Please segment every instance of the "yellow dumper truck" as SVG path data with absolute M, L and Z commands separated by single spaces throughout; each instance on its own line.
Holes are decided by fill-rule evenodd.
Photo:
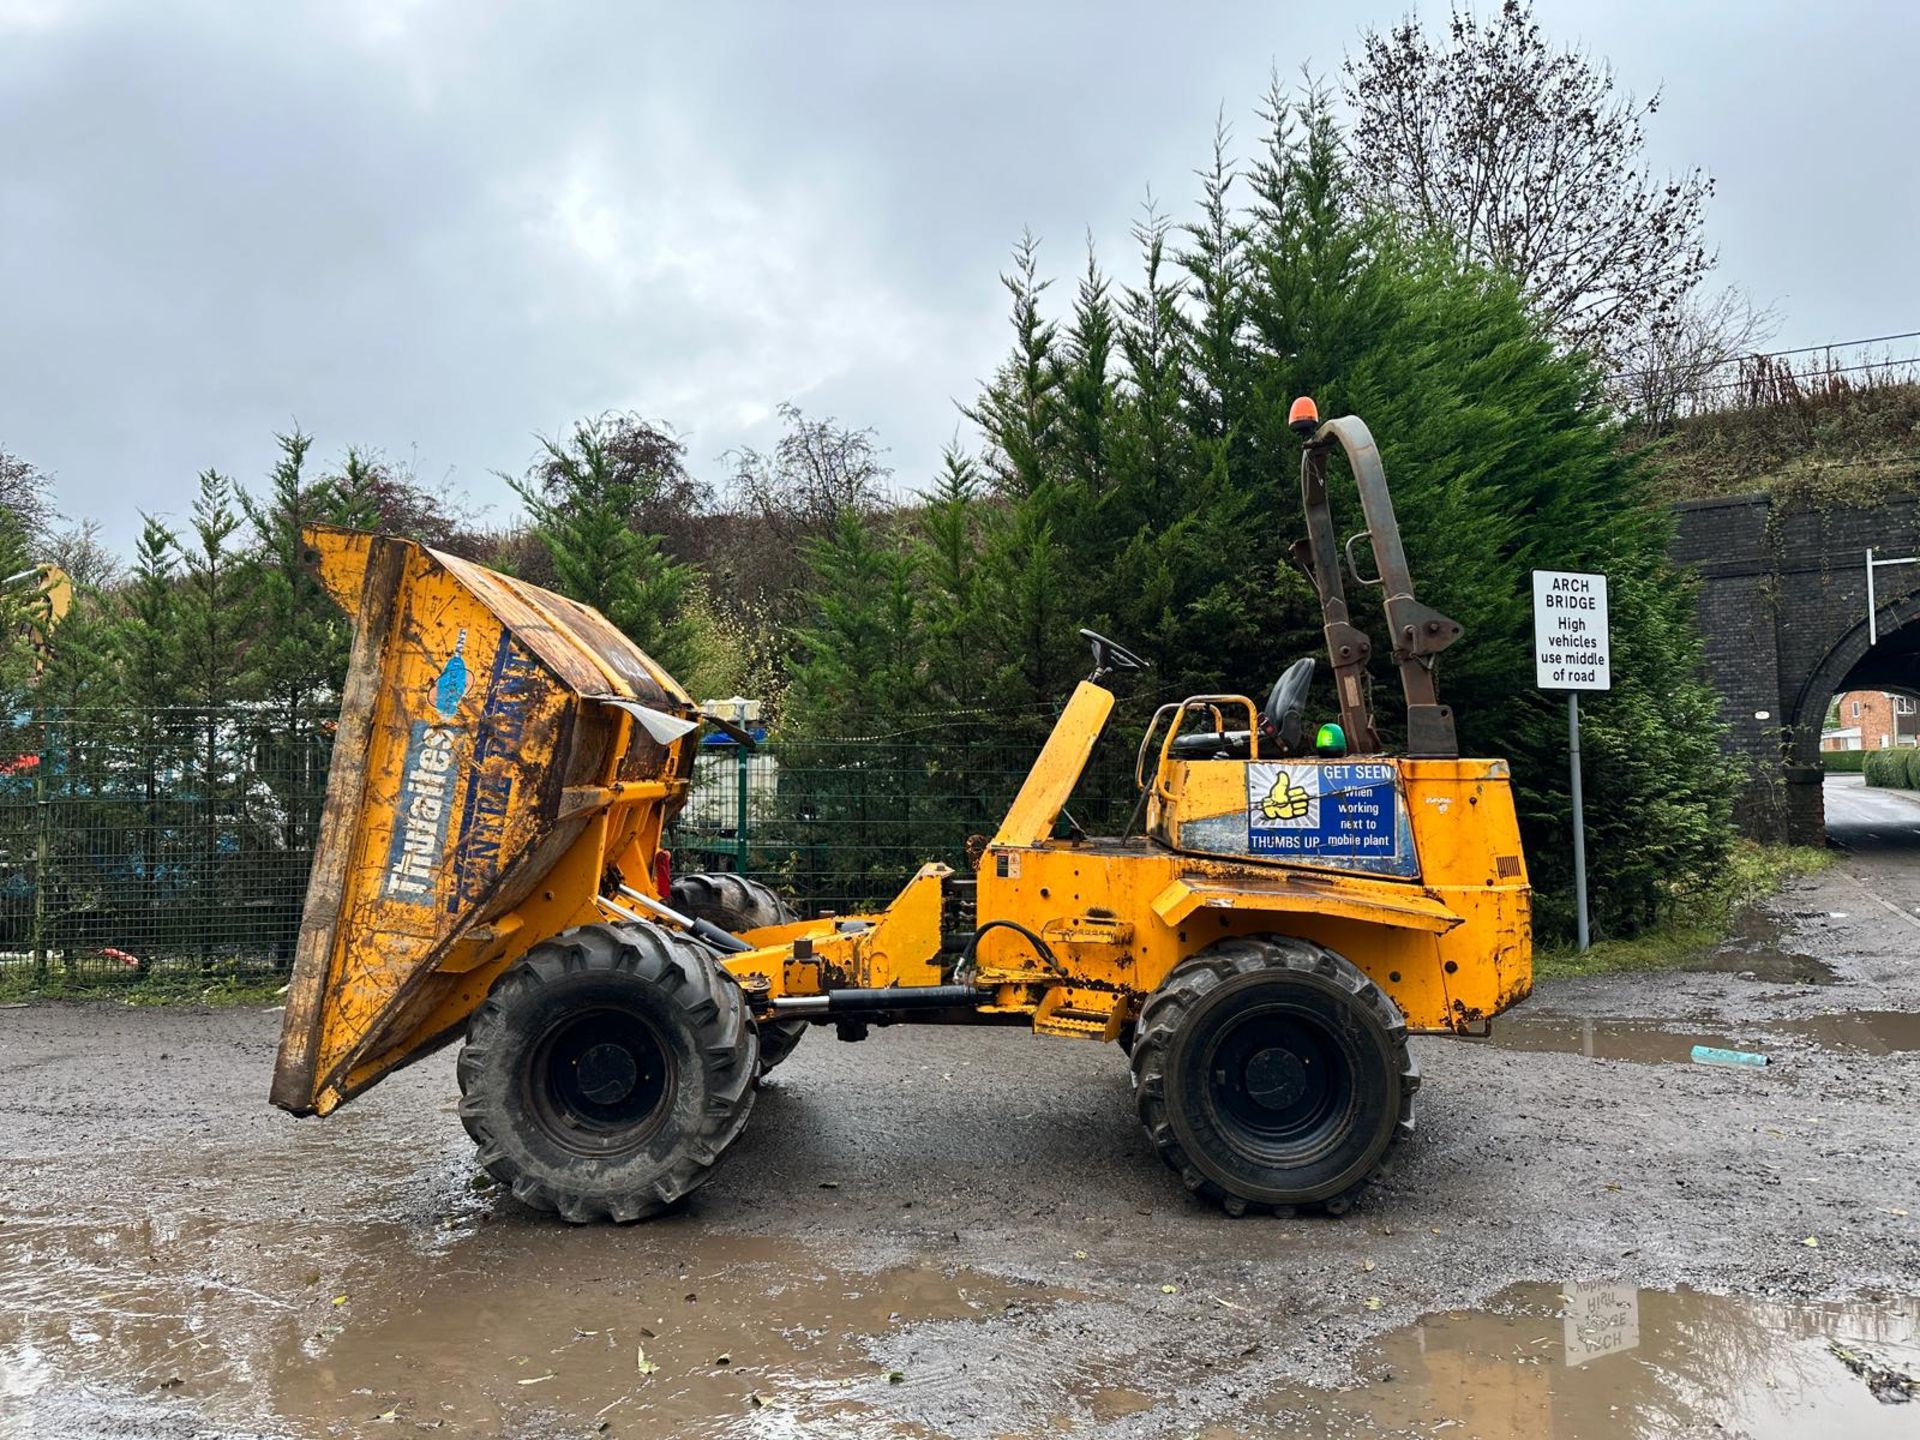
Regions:
M 459 1038 L 460 1113 L 484 1167 L 524 1202 L 578 1222 L 655 1215 L 701 1184 L 749 1119 L 757 1078 L 817 1025 L 856 1040 L 875 1022 L 1002 1023 L 1128 1047 L 1141 1122 L 1185 1186 L 1238 1214 L 1250 1209 L 1345 1208 L 1412 1124 L 1417 1072 L 1408 1032 L 1478 1033 L 1531 988 L 1528 884 L 1505 761 L 1459 758 L 1452 717 L 1434 693 L 1433 663 L 1460 627 L 1415 600 L 1376 448 L 1356 417 L 1319 424 L 1305 400 L 1295 405 L 1309 543 L 1296 551 L 1318 588 L 1341 719 L 1310 735 L 1304 718 L 1314 661 L 1297 662 L 1264 699 L 1202 694 L 1161 708 L 1138 747 L 1143 833 L 1103 839 L 1054 832 L 1115 702 L 1102 680 L 1140 663 L 1119 645 L 1089 633 L 1094 659 L 971 876 L 928 863 L 879 914 L 799 919 L 768 889 L 736 875 L 667 876 L 662 832 L 687 798 L 699 729 L 713 723 L 671 677 L 591 608 L 406 540 L 331 529 L 309 535 L 326 588 L 355 619 L 355 639 L 271 1098 L 292 1113 L 325 1115 L 397 1068 Z M 1350 617 L 1326 494 L 1328 458 L 1344 451 L 1360 495 L 1406 709 L 1404 755 L 1381 754 L 1368 689 L 1369 639 Z

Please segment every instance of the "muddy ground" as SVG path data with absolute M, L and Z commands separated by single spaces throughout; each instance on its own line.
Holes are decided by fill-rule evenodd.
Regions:
M 50 1004 L 0 1011 L 0 1436 L 372 1435 L 859 1436 L 1687 1436 L 1920 1433 L 1920 1400 L 1898 1404 L 1899 1372 L 1920 1362 L 1920 802 L 1834 784 L 1830 804 L 1844 862 L 1782 895 L 1702 972 L 1547 983 L 1492 1043 L 1421 1040 L 1421 1125 L 1395 1173 L 1343 1219 L 1233 1219 L 1187 1198 L 1138 1133 L 1119 1051 L 995 1030 L 893 1029 L 853 1046 L 814 1033 L 762 1094 L 745 1138 L 682 1215 L 636 1227 L 565 1228 L 479 1186 L 453 1103 L 452 1052 L 405 1072 L 327 1121 L 295 1121 L 265 1105 L 277 1014 Z M 1688 1064 L 1696 1041 L 1767 1053 L 1764 1070 Z

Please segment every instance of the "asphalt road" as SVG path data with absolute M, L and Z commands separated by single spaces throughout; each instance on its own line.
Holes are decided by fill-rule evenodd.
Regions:
M 1139 1135 L 1118 1050 L 1009 1032 L 897 1028 L 849 1046 L 816 1031 L 761 1095 L 745 1137 L 681 1214 L 639 1227 L 571 1229 L 523 1211 L 479 1181 L 456 1115 L 450 1051 L 401 1074 L 326 1121 L 295 1121 L 265 1105 L 277 1014 L 59 1004 L 0 1010 L 0 1437 L 270 1435 L 953 1436 L 1423 1435 L 1558 1436 L 1844 1433 L 1867 1440 L 1883 1410 L 1827 1350 L 1825 1337 L 1908 1335 L 1920 1292 L 1920 1065 L 1911 1023 L 1920 1006 L 1920 861 L 1909 849 L 1920 806 L 1835 783 L 1829 800 L 1843 863 L 1781 896 L 1708 973 L 1630 975 L 1545 985 L 1495 1044 L 1421 1039 L 1421 1126 L 1387 1182 L 1341 1220 L 1234 1219 L 1189 1199 Z M 1539 1358 L 1563 1286 L 1611 1285 L 1643 1307 L 1647 1347 L 1588 1369 Z M 1687 1064 L 1698 1038 L 1768 1053 L 1762 1071 Z M 1699 1291 L 1721 1296 L 1728 1343 L 1684 1308 Z M 1766 1409 L 1736 1428 L 1717 1402 L 1746 1384 Z M 1756 1335 L 1792 1333 L 1792 1363 L 1759 1360 Z M 1476 1306 L 1493 1329 L 1460 1341 Z M 1724 1352 L 1704 1380 L 1686 1368 Z
M 1829 839 L 1853 853 L 1920 858 L 1920 793 L 1867 786 L 1860 775 L 1828 776 L 1823 786 Z

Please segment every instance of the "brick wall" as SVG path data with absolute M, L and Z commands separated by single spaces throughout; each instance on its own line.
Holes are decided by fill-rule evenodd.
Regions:
M 1848 691 L 1838 697 L 1837 729 L 1859 731 L 1858 736 L 1822 742 L 1822 750 L 1888 748 L 1896 745 L 1911 746 L 1920 740 L 1920 706 L 1912 698 L 1881 691 Z

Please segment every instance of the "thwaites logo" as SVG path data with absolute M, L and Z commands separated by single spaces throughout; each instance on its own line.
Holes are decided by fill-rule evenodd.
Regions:
M 387 897 L 415 904 L 430 904 L 446 841 L 454 766 L 453 732 L 449 727 L 417 721 L 412 728 L 404 764 L 399 818 L 393 838 L 386 875 Z
M 455 737 L 459 727 L 452 724 L 469 683 L 464 654 L 466 631 L 460 631 L 455 648 L 432 687 L 432 704 L 437 718 L 413 723 L 403 763 L 397 820 L 390 848 L 384 889 L 387 898 L 419 906 L 432 903 L 445 849 L 456 780 Z

